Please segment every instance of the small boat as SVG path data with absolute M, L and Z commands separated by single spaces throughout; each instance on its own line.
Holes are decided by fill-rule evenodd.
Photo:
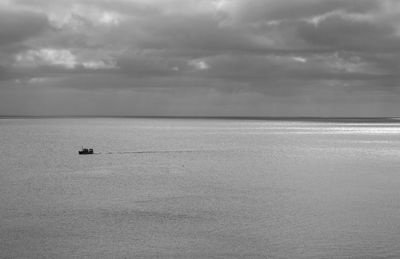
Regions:
M 88 149 L 89 148 L 83 148 L 82 146 L 82 149 L 78 151 L 79 155 L 82 155 L 93 154 L 94 152 L 92 148 Z

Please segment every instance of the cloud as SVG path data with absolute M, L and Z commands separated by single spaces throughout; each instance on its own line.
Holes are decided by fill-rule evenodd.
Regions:
M 252 76 L 256 78 L 275 77 L 285 71 L 287 77 L 306 78 L 310 75 L 327 76 L 328 80 L 333 75 L 338 75 L 338 79 L 351 78 L 340 74 L 326 62 L 319 62 L 318 66 L 313 66 L 305 60 L 320 60 L 326 57 L 326 61 L 336 52 L 349 52 L 359 52 L 357 56 L 367 62 L 363 57 L 364 52 L 372 50 L 379 51 L 397 51 L 399 44 L 397 29 L 393 24 L 384 19 L 389 1 L 353 1 L 335 0 L 278 1 L 240 1 L 184 1 L 180 0 L 160 1 L 75 1 L 19 0 L 7 11 L 8 29 L 2 30 L 5 35 L 1 39 L 10 43 L 22 42 L 30 48 L 15 54 L 15 65 L 19 66 L 24 63 L 34 66 L 63 66 L 70 69 L 80 66 L 88 69 L 103 68 L 111 68 L 120 69 L 119 73 L 129 76 L 160 76 L 171 77 L 179 75 L 178 80 L 185 74 L 192 75 L 191 69 L 204 70 L 216 77 L 231 79 L 230 73 L 241 75 L 248 81 Z M 19 23 L 9 17 L 26 17 Z M 234 63 L 221 62 L 222 55 Z M 239 67 L 241 71 L 230 72 L 233 67 Z M 50 24 L 54 29 L 43 33 Z M 33 27 L 22 28 L 24 23 L 28 23 Z M 29 37 L 42 35 L 28 41 Z
M 300 23 L 298 31 L 300 36 L 306 41 L 312 45 L 329 47 L 338 51 L 342 50 L 361 51 L 376 51 L 380 52 L 384 51 L 394 51 L 399 50 L 400 42 L 400 38 L 396 34 L 396 30 L 388 24 L 377 23 L 372 19 L 362 19 L 343 13 L 334 13 L 321 18 L 318 22 L 314 23 L 306 22 Z
M 231 10 L 233 14 L 243 21 L 254 22 L 260 21 L 283 20 L 288 19 L 293 20 L 297 20 L 315 16 L 339 10 L 351 13 L 366 13 L 379 10 L 381 3 L 374 0 L 304 0 L 300 1 L 294 0 L 287 0 L 283 1 L 269 0 L 262 1 L 256 0 L 250 0 L 248 1 L 231 1 L 233 2 Z
M 46 16 L 38 14 L 33 12 L 25 11 L 17 11 L 0 9 L 0 46 L 8 45 L 23 42 L 27 40 L 32 37 L 38 36 L 47 29 L 49 29 L 49 24 Z
M 116 64 L 102 60 L 84 60 L 79 61 L 77 56 L 71 53 L 71 51 L 64 49 L 54 49 L 45 48 L 37 50 L 29 50 L 16 56 L 16 60 L 15 67 L 37 67 L 50 66 L 61 67 L 67 69 L 73 69 L 81 67 L 87 69 L 111 69 L 116 68 Z
M 284 0 L 86 0 L 16 0 L 0 2 L 0 87 L 20 82 L 29 85 L 50 84 L 54 88 L 86 89 L 95 92 L 108 87 L 111 92 L 123 89 L 158 91 L 177 89 L 204 89 L 225 94 L 240 92 L 242 97 L 260 93 L 273 96 L 290 96 L 294 98 L 320 91 L 329 93 L 334 92 L 338 99 L 344 93 L 343 89 L 357 89 L 372 94 L 376 91 L 392 92 L 399 87 L 400 5 L 396 0 Z
M 16 61 L 17 61 L 16 65 L 23 66 L 34 66 L 32 67 L 46 65 L 52 66 L 52 65 L 56 66 L 60 66 L 71 69 L 75 67 L 77 62 L 75 56 L 71 52 L 67 50 L 62 50 L 50 49 L 44 48 L 46 49 L 34 50 L 30 50 L 25 53 L 16 56 Z

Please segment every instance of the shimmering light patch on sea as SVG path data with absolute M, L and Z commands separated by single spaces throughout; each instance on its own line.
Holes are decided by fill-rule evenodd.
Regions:
M 203 121 L 199 120 L 195 125 L 187 126 L 178 125 L 173 123 L 165 125 L 139 126 L 141 129 L 148 130 L 179 131 L 200 131 L 210 134 L 218 134 L 222 132 L 240 134 L 246 134 L 250 133 L 255 134 L 320 134 L 366 134 L 368 135 L 373 134 L 377 135 L 382 134 L 400 134 L 400 123 L 339 123 L 326 122 L 324 123 L 318 123 L 305 121 L 301 122 L 281 121 L 238 121 L 232 120 L 225 123 L 220 123 L 216 121 L 210 125 L 206 125 Z
M 336 127 L 293 127 L 289 128 L 285 127 L 277 127 L 272 129 L 268 134 L 288 134 L 286 133 L 295 134 L 320 134 L 318 135 L 327 134 L 343 134 L 347 135 L 352 134 L 358 135 L 363 134 L 371 135 L 376 134 L 374 135 L 387 134 L 400 134 L 400 127 L 371 127 L 373 126 L 366 127 L 362 126 L 358 127 L 351 127 L 343 126 L 339 127 L 335 126 Z
M 384 134 L 400 134 L 400 124 L 396 123 L 387 124 L 357 123 L 359 124 L 337 123 L 330 123 L 322 124 L 306 123 L 272 123 L 268 125 L 256 127 L 246 128 L 235 128 L 237 129 L 230 128 L 230 130 L 235 131 L 243 131 L 240 133 L 245 134 L 249 132 L 249 131 L 255 134 L 315 134 L 319 135 L 326 134 L 342 134 L 349 135 L 353 134 L 357 135 L 364 134 L 370 135 L 373 134 L 377 135 Z

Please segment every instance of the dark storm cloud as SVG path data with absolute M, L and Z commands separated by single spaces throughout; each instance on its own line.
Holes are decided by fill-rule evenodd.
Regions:
M 162 17 L 157 21 L 147 21 L 143 26 L 143 30 L 151 32 L 146 38 L 138 40 L 141 48 L 161 48 L 187 49 L 209 51 L 214 52 L 245 49 L 251 49 L 256 45 L 245 31 L 242 31 L 235 28 L 220 28 L 217 21 L 208 15 L 201 15 L 193 16 L 188 14 L 179 16 L 166 16 Z
M 365 51 L 378 51 L 376 52 L 396 51 L 400 50 L 400 39 L 396 34 L 396 28 L 387 24 L 383 24 L 372 21 L 357 20 L 351 17 L 347 17 L 339 14 L 334 14 L 322 19 L 317 25 L 305 22 L 299 24 L 299 28 L 298 30 L 299 36 L 309 43 L 316 46 L 325 46 L 338 51 L 342 50 Z
M 338 10 L 351 13 L 365 13 L 378 10 L 381 5 L 381 1 L 371 0 L 301 0 L 303 1 L 293 0 L 278 1 L 270 0 L 261 1 L 255 0 L 251 0 L 247 1 L 239 1 L 239 5 L 236 7 L 240 15 L 239 17 L 246 21 L 278 20 L 287 19 L 293 20 L 305 18 L 323 14 Z
M 163 0 L 24 0 L 0 1 L 0 86 L 5 87 L 12 85 L 45 85 L 54 89 L 80 89 L 98 91 L 105 88 L 117 92 L 121 90 L 149 91 L 148 99 L 157 92 L 158 99 L 166 90 L 174 92 L 168 96 L 173 103 L 181 91 L 185 91 L 185 97 L 192 91 L 195 95 L 208 94 L 206 100 L 219 100 L 222 96 L 240 93 L 241 98 L 252 98 L 260 92 L 278 99 L 267 99 L 273 103 L 281 101 L 282 96 L 291 96 L 291 101 L 285 100 L 286 104 L 314 98 L 321 99 L 322 94 L 331 94 L 339 99 L 351 90 L 364 91 L 362 95 L 371 99 L 375 91 L 393 94 L 399 86 L 400 50 L 400 3 L 395 0 Z
M 166 59 L 162 58 L 152 55 L 151 56 L 145 55 L 132 55 L 126 54 L 118 58 L 117 63 L 121 73 L 129 74 L 131 76 L 145 77 L 150 76 L 169 76 L 177 72 L 173 68 L 177 69 L 176 65 L 180 62 L 171 58 Z
M 37 36 L 45 30 L 49 28 L 48 20 L 45 15 L 37 14 L 32 12 L 24 11 L 19 11 L 1 10 L 0 8 L 0 46 L 8 45 L 13 44 L 27 40 L 32 37 Z
M 345 80 L 390 77 L 391 71 L 386 71 L 384 64 L 380 65 L 378 58 L 365 70 L 365 62 L 372 60 L 364 57 L 368 51 L 389 52 L 398 50 L 399 42 L 397 25 L 384 17 L 389 17 L 387 7 L 396 6 L 392 1 L 347 0 L 265 1 L 184 1 L 180 0 L 162 1 L 54 1 L 38 0 L 32 1 L 18 0 L 2 11 L 0 33 L 0 44 L 24 44 L 33 51 L 16 54 L 17 66 L 11 62 L 2 66 L 13 66 L 15 71 L 28 62 L 30 67 L 36 66 L 50 74 L 53 70 L 44 68 L 55 66 L 57 72 L 63 65 L 67 74 L 80 73 L 86 70 L 79 68 L 104 69 L 109 68 L 121 75 L 148 77 L 175 77 L 179 81 L 185 76 L 209 76 L 229 80 L 247 80 L 250 84 L 263 78 L 295 78 L 300 79 L 317 78 Z M 347 70 L 349 57 L 333 59 L 332 54 L 338 53 L 358 56 L 359 62 L 350 61 L 351 65 L 360 69 Z M 50 23 L 53 29 L 43 33 Z M 334 67 L 328 62 L 341 63 Z
M 21 11 L 4 9 L 0 8 L 0 81 L 4 80 L 8 80 L 24 76 L 22 72 L 18 71 L 13 65 L 15 57 L 19 52 L 27 50 L 29 48 L 27 42 L 28 41 L 36 37 L 41 37 L 45 31 L 51 29 L 50 25 L 48 22 L 46 15 L 28 11 Z

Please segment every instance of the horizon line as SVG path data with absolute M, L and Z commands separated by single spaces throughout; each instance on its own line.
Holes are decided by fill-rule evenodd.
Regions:
M 400 117 L 376 117 L 378 116 L 371 117 L 363 116 L 359 117 L 351 116 L 190 116 L 168 115 L 159 115 L 155 116 L 145 115 L 0 115 L 0 119 L 25 118 L 39 119 L 54 118 L 131 118 L 154 119 L 205 119 L 238 120 L 311 120 L 334 121 L 346 121 L 350 120 L 371 121 L 400 121 Z

